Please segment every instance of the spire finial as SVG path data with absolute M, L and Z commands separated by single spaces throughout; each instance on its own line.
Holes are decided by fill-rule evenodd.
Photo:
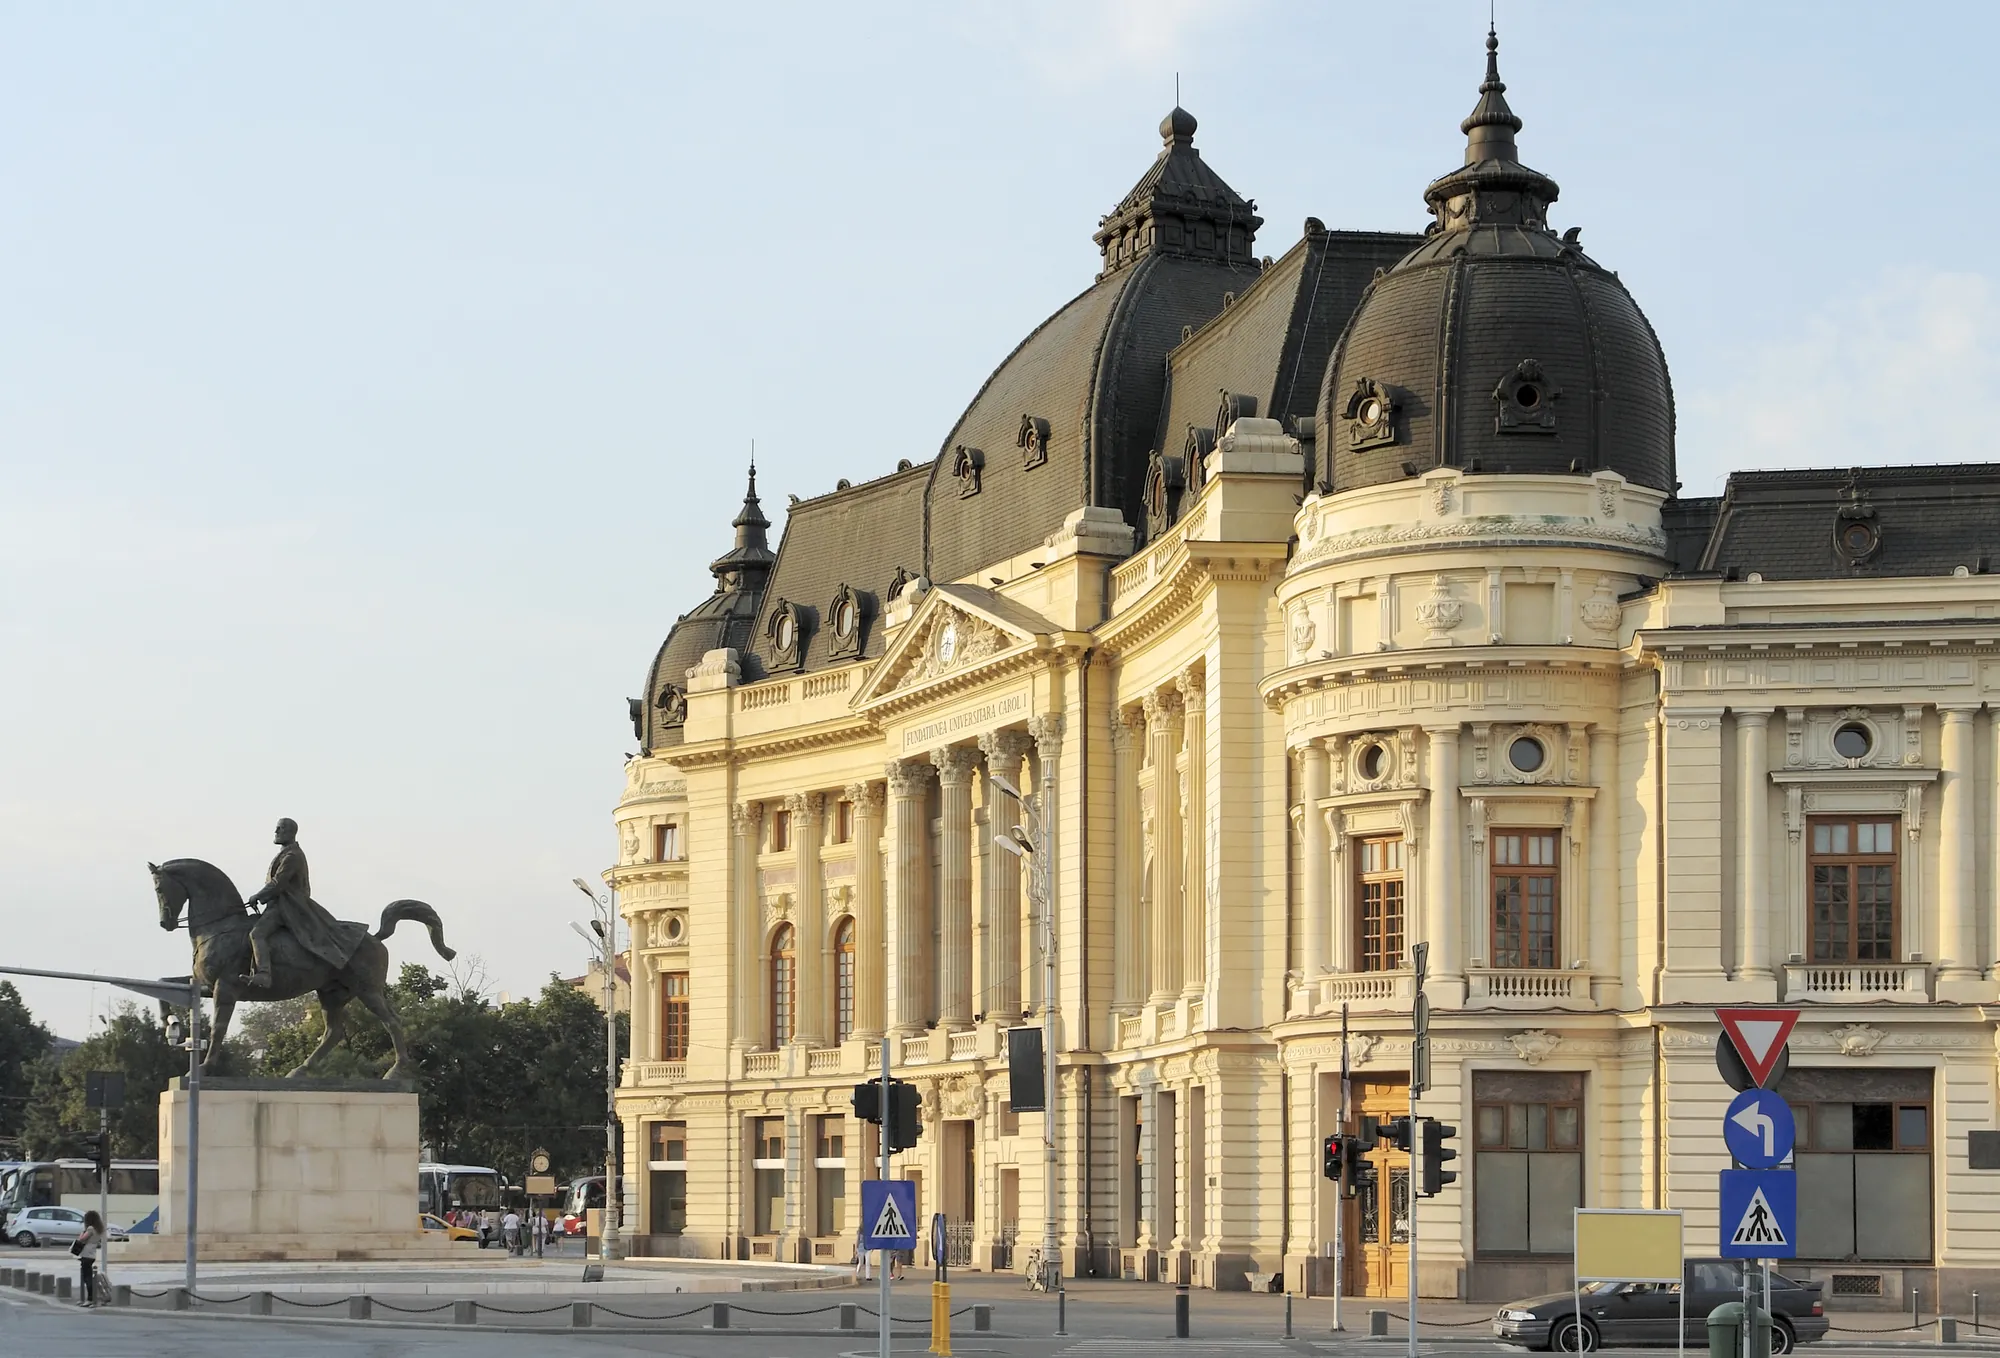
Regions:
M 1504 96 L 1506 86 L 1499 75 L 1497 29 L 1490 24 L 1486 42 L 1487 60 L 1485 77 L 1479 87 L 1480 99 L 1472 112 L 1461 124 L 1461 130 L 1469 136 L 1464 162 L 1469 165 L 1488 160 L 1518 162 L 1514 139 L 1523 122 L 1510 109 Z

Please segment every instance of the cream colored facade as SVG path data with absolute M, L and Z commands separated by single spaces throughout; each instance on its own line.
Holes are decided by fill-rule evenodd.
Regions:
M 1116 516 L 1085 510 L 1039 551 L 901 596 L 880 658 L 744 685 L 734 652 L 711 652 L 691 675 L 684 745 L 629 764 L 613 883 L 632 929 L 640 998 L 622 1092 L 630 1230 L 655 1221 L 654 1124 L 685 1124 L 685 1227 L 645 1241 L 659 1252 L 847 1260 L 870 1145 L 849 1121 L 837 1159 L 819 1159 L 815 1119 L 843 1115 L 883 1041 L 923 1094 L 924 1143 L 897 1166 L 922 1181 L 921 1208 L 969 1220 L 977 1266 L 1021 1268 L 1041 1232 L 1041 1117 L 1007 1110 L 1004 1029 L 1041 1013 L 1028 900 L 1016 861 L 989 849 L 1015 813 L 986 775 L 1054 788 L 1061 1243 L 1067 1269 L 1240 1288 L 1248 1272 L 1327 1289 L 1336 1190 L 1320 1176 L 1320 1138 L 1337 1124 L 1343 1010 L 1353 1074 L 1392 1093 L 1408 1079 L 1412 989 L 1405 961 L 1367 971 L 1358 854 L 1370 840 L 1401 844 L 1404 943 L 1429 942 L 1435 1081 L 1419 1109 L 1459 1127 L 1459 1181 L 1420 1206 L 1425 1294 L 1506 1296 L 1566 1273 L 1550 1252 L 1488 1247 L 1475 1208 L 1480 1176 L 1501 1159 L 1477 1145 L 1481 1103 L 1552 1108 L 1546 1128 L 1579 1126 L 1580 1204 L 1682 1207 L 1697 1249 L 1714 1239 L 1726 1087 L 1716 1073 L 1714 1005 L 1792 1001 L 1807 1010 L 1792 1041 L 1794 1069 L 1819 1071 L 1836 1107 L 1860 1107 L 1872 1072 L 1929 1122 L 1926 1168 L 1894 1167 L 1927 1197 L 1925 1258 L 1855 1259 L 1818 1270 L 1874 1278 L 1889 1298 L 1941 1281 L 1948 1300 L 2000 1270 L 2000 1178 L 1967 1169 L 1966 1131 L 1994 1126 L 2000 730 L 2000 586 L 1991 575 L 1785 582 L 1667 577 L 1660 495 L 1607 472 L 1589 476 L 1428 475 L 1299 503 L 1300 450 L 1275 421 L 1244 418 L 1221 438 L 1195 508 L 1137 555 Z M 1863 964 L 1812 965 L 1812 829 L 1832 815 L 1895 827 L 1895 955 Z M 1496 841 L 1554 844 L 1552 966 L 1496 956 Z M 797 1012 L 790 1041 L 772 1044 L 773 935 L 795 931 Z M 783 1130 L 781 1210 L 758 1217 L 759 1118 Z M 664 1060 L 661 977 L 689 977 L 686 1058 Z M 851 1030 L 839 1041 L 837 930 L 857 929 Z M 656 825 L 676 823 L 685 861 L 648 862 Z M 817 1176 L 838 1165 L 846 1216 L 829 1220 Z M 1532 769 L 1511 757 L 1523 737 L 1544 753 Z M 770 846 L 782 810 L 789 847 Z

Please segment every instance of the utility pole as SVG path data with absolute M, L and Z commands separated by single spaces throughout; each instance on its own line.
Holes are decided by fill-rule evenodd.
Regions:
M 1044 1228 L 1041 1271 L 1046 1290 L 1055 1291 L 1061 1280 L 1057 1203 L 1058 1186 L 1057 1055 L 1057 934 L 1051 878 L 1052 865 L 1051 828 L 1043 813 L 1052 803 L 1054 788 L 1053 761 L 1043 760 L 1043 790 L 1040 798 L 1025 798 L 1005 777 L 990 775 L 991 786 L 1018 802 L 1027 827 L 1016 826 L 1009 837 L 994 838 L 995 846 L 1026 860 L 1029 868 L 1029 894 L 1038 929 L 1043 975 L 1042 1039 L 1044 1070 Z
M 591 927 L 595 940 L 572 923 L 572 928 L 601 950 L 603 1004 L 606 1026 L 606 1190 L 600 1241 L 600 1258 L 608 1262 L 622 1257 L 620 1226 L 622 1199 L 622 1178 L 618 1171 L 619 1149 L 619 1123 L 615 1102 L 618 1077 L 616 987 L 615 971 L 617 914 L 611 894 L 600 897 L 579 877 L 572 883 L 593 902 L 594 912 Z
M 1412 1054 L 1409 1089 L 1408 1166 L 1405 1194 L 1408 1217 L 1407 1271 L 1408 1281 L 1407 1358 L 1418 1358 L 1418 1172 L 1421 1135 L 1417 1107 L 1419 1097 L 1428 1085 L 1430 1058 L 1428 1030 L 1430 1009 L 1424 993 L 1429 943 L 1416 943 L 1412 949 L 1414 981 Z

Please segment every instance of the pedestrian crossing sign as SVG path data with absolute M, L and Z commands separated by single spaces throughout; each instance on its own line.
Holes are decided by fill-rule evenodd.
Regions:
M 895 1180 L 865 1180 L 862 1185 L 863 1248 L 873 1250 L 913 1250 L 917 1245 L 915 1188 L 914 1182 Z
M 1725 1257 L 1753 1259 L 1787 1259 L 1798 1254 L 1796 1174 L 1785 1170 L 1730 1170 L 1721 1172 L 1719 1200 L 1720 1254 Z

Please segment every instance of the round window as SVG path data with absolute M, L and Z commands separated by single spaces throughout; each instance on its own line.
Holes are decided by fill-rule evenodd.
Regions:
M 858 620 L 858 610 L 853 600 L 849 599 L 841 602 L 835 613 L 834 622 L 836 634 L 843 638 L 853 638 Z
M 1538 405 L 1540 398 L 1540 393 L 1537 387 L 1530 383 L 1524 383 L 1516 389 L 1515 398 L 1517 405 L 1525 409 L 1532 409 Z
M 1382 407 L 1380 400 L 1375 398 L 1370 398 L 1362 407 L 1360 411 L 1360 419 L 1362 423 L 1374 425 L 1381 419 Z
M 1855 555 L 1864 554 L 1870 550 L 1873 540 L 1873 532 L 1870 526 L 1864 523 L 1853 523 L 1842 530 L 1842 542 L 1847 551 Z
M 681 939 L 684 929 L 684 923 L 681 917 L 677 915 L 669 915 L 666 921 L 666 936 L 669 941 L 677 942 Z
M 775 642 L 779 650 L 788 652 L 793 649 L 797 636 L 796 623 L 791 614 L 780 614 L 775 631 Z
M 1516 770 L 1525 773 L 1533 773 L 1543 766 L 1546 756 L 1542 744 L 1532 737 L 1521 737 L 1513 741 L 1509 749 L 1509 761 Z
M 1837 755 L 1846 760 L 1858 760 L 1864 758 L 1872 749 L 1872 737 L 1867 728 L 1857 723 L 1849 723 L 1838 728 L 1833 735 L 1833 746 Z
M 1356 759 L 1356 769 L 1363 780 L 1372 782 L 1381 779 L 1386 768 L 1387 758 L 1385 748 L 1380 743 L 1370 743 L 1360 750 Z

